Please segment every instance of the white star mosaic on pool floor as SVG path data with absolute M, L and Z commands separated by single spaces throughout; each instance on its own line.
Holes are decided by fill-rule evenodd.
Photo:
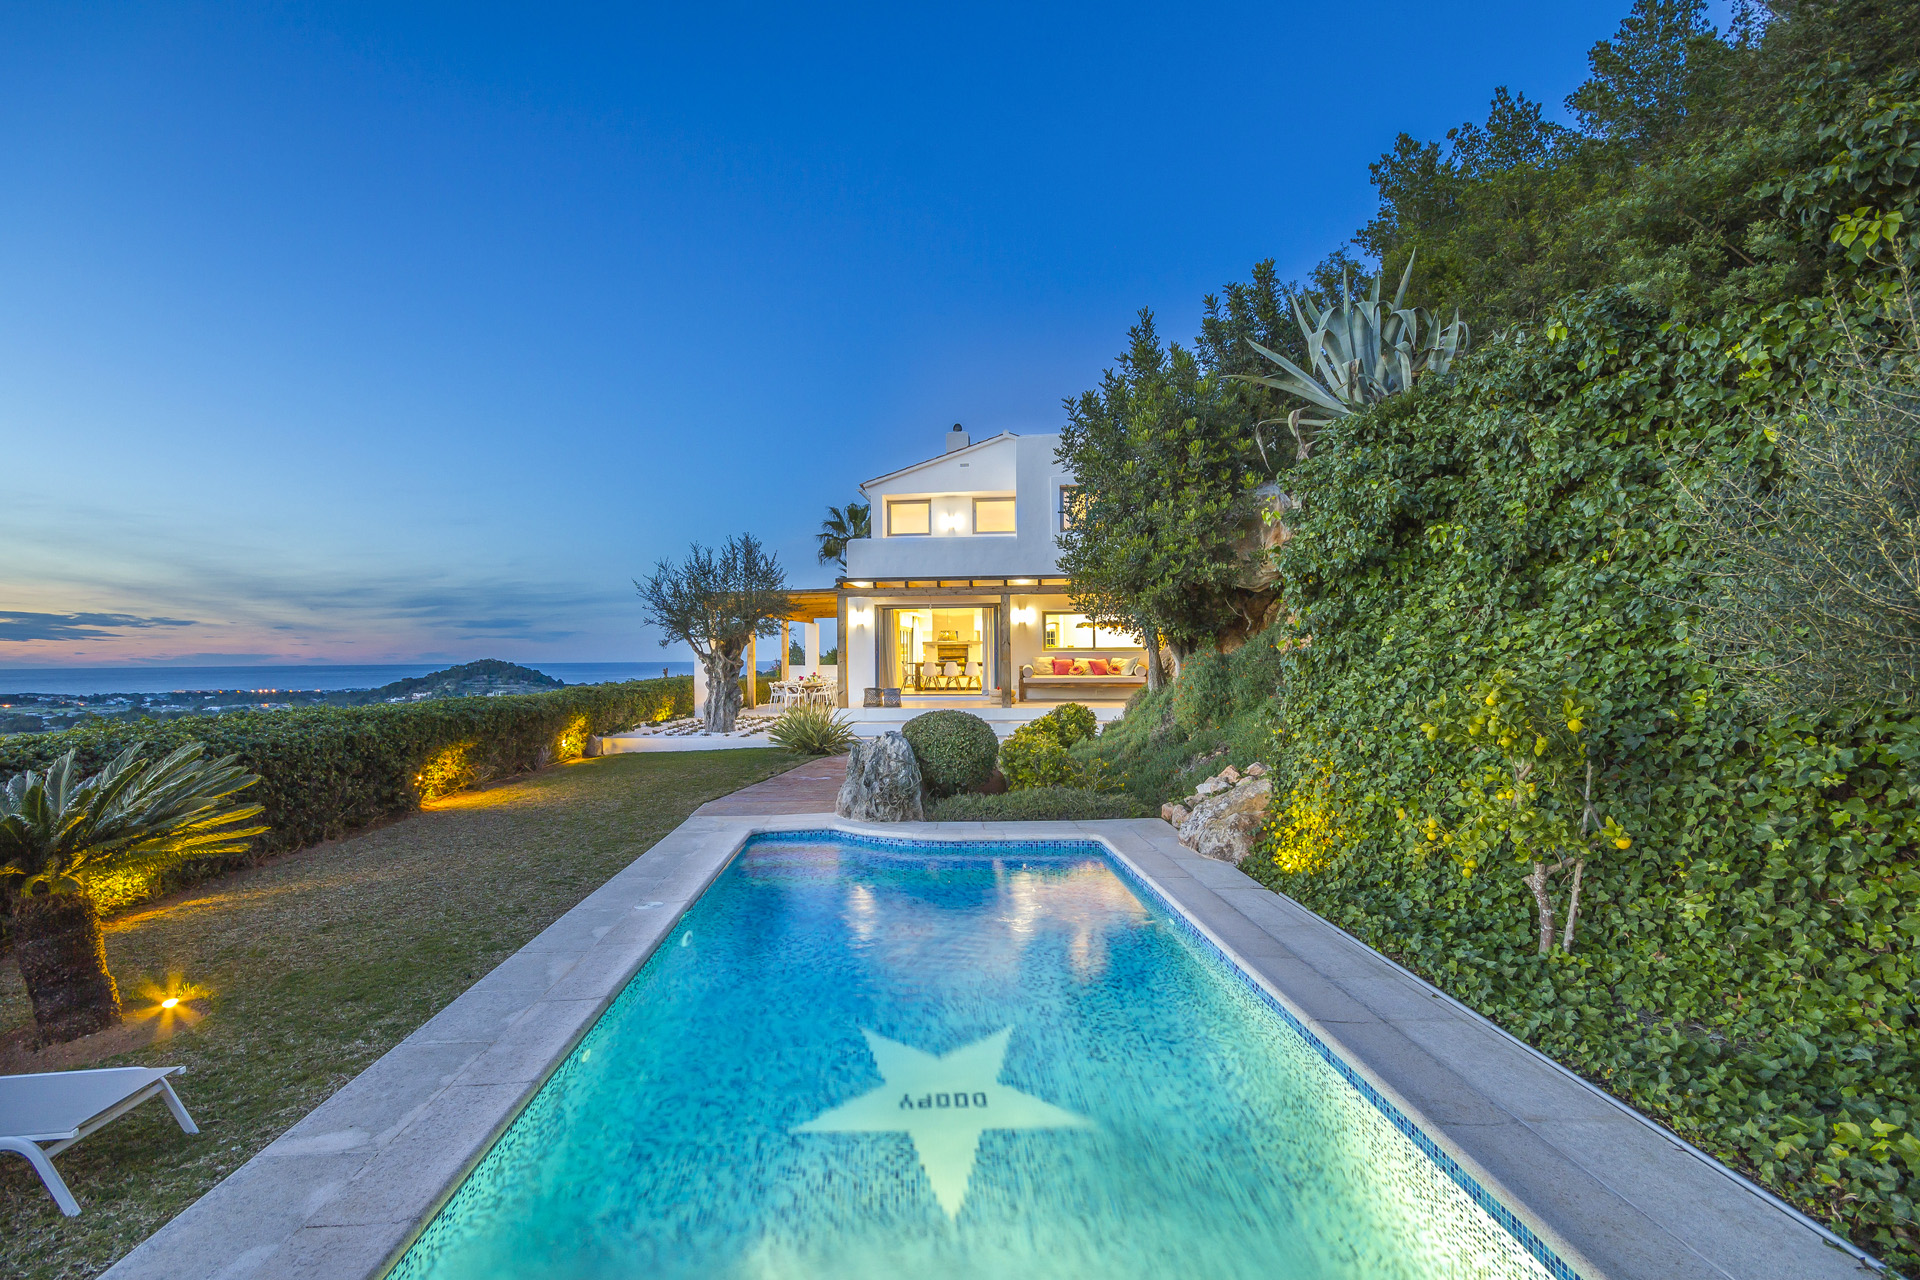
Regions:
M 905 1132 L 910 1136 L 939 1203 L 950 1217 L 957 1217 L 966 1194 L 982 1132 L 991 1129 L 1092 1128 L 1088 1119 L 998 1082 L 1012 1028 L 1008 1028 L 939 1057 L 862 1030 L 884 1084 L 792 1129 L 794 1133 L 853 1132 Z

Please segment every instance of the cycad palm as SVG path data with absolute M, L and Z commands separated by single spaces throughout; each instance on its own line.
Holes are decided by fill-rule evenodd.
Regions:
M 259 780 L 229 757 L 205 761 L 201 744 L 189 744 L 152 763 L 139 760 L 140 744 L 125 750 L 96 775 L 80 778 L 73 750 L 55 761 L 43 774 L 30 771 L 14 777 L 0 794 L 0 876 L 15 882 L 12 927 L 16 959 L 31 998 L 42 1042 L 59 1042 L 98 1030 L 119 1020 L 118 992 L 106 964 L 98 913 L 79 873 L 84 871 L 156 869 L 188 859 L 241 852 L 266 826 L 247 824 L 262 812 L 262 805 L 235 802 L 231 797 Z
M 870 534 L 870 504 L 851 502 L 843 508 L 829 506 L 827 518 L 822 522 L 821 530 L 816 536 L 819 546 L 819 563 L 838 563 L 844 568 L 847 543 L 853 540 L 869 538 Z

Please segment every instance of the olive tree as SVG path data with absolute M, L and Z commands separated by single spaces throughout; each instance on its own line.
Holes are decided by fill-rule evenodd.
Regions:
M 678 564 L 659 561 L 654 574 L 646 583 L 634 582 L 647 607 L 646 621 L 663 632 L 662 646 L 677 640 L 688 645 L 706 670 L 707 696 L 701 715 L 708 732 L 731 732 L 743 700 L 739 684 L 746 649 L 752 637 L 777 635 L 780 621 L 792 609 L 783 569 L 752 535 L 741 533 L 716 550 L 694 543 L 687 558 Z

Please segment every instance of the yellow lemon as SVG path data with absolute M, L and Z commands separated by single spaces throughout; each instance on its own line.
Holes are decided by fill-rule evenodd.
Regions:
M 1568 729 L 1572 732 L 1577 733 L 1581 732 L 1583 727 L 1583 722 L 1578 718 L 1572 718 L 1567 723 Z
M 1615 840 L 1615 845 L 1617 849 L 1624 850 L 1630 847 L 1632 843 L 1631 838 L 1623 836 Z

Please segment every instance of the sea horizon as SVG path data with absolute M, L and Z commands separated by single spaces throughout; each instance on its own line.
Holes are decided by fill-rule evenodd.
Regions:
M 332 692 L 378 688 L 397 680 L 421 676 L 462 664 L 438 663 L 204 665 L 200 666 L 120 665 L 0 667 L 0 695 L 46 694 L 88 696 L 119 693 L 140 694 L 223 690 Z M 571 685 L 604 683 L 693 673 L 693 663 L 684 661 L 652 662 L 528 662 L 518 663 Z

